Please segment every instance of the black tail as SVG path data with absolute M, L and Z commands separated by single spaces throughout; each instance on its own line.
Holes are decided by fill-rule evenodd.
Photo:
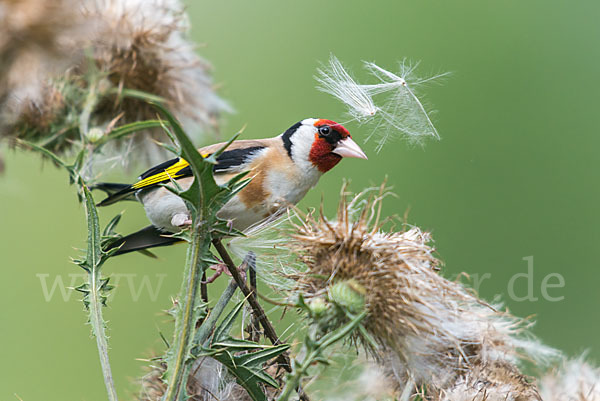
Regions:
M 137 190 L 128 184 L 112 183 L 99 183 L 91 187 L 91 189 L 98 189 L 104 191 L 108 196 L 104 200 L 97 204 L 97 206 L 107 206 L 117 202 L 121 200 L 135 200 L 134 192 Z
M 183 240 L 176 238 L 168 237 L 169 233 L 162 232 L 156 227 L 151 225 L 131 234 L 126 236 L 111 244 L 105 251 L 121 246 L 115 255 L 119 255 L 135 251 L 143 251 L 149 248 L 171 245 Z

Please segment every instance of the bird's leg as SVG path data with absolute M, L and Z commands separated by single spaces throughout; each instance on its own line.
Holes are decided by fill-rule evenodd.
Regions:
M 192 221 L 189 215 L 184 213 L 178 213 L 174 215 L 173 216 L 171 220 L 171 224 L 176 227 L 183 228 L 191 225 Z

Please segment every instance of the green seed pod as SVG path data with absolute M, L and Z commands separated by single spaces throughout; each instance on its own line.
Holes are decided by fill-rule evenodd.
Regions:
M 104 134 L 103 130 L 97 127 L 92 127 L 94 128 L 90 128 L 86 134 L 86 136 L 90 143 L 94 143 L 101 139 L 104 135 Z
M 327 302 L 322 298 L 316 298 L 312 300 L 311 300 L 308 306 L 313 317 L 317 318 L 321 316 L 328 310 L 329 306 Z

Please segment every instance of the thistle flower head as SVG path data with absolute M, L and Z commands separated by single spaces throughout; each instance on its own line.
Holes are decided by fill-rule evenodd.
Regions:
M 400 70 L 397 74 L 387 70 L 371 62 L 364 62 L 365 68 L 378 81 L 373 84 L 361 84 L 355 81 L 345 69 L 337 58 L 332 55 L 327 68 L 318 68 L 316 79 L 319 84 L 317 88 L 337 98 L 347 106 L 349 114 L 361 123 L 367 124 L 372 127 L 371 132 L 366 139 L 377 138 L 377 151 L 381 150 L 385 143 L 398 136 L 406 138 L 410 141 L 420 143 L 424 138 L 429 137 L 439 139 L 439 135 L 430 117 L 430 113 L 416 94 L 416 87 L 446 74 L 442 74 L 425 79 L 415 78 L 414 71 L 417 65 L 411 65 L 405 61 L 399 63 Z
M 0 101 L 11 99 L 10 107 L 2 108 L 4 113 L 2 135 L 9 138 L 23 138 L 45 146 L 56 153 L 68 153 L 77 144 L 93 142 L 100 135 L 127 123 L 157 118 L 155 110 L 145 102 L 122 95 L 124 89 L 138 90 L 160 97 L 182 122 L 194 141 L 199 142 L 204 134 L 216 128 L 218 114 L 229 107 L 216 95 L 211 80 L 208 65 L 196 55 L 194 47 L 186 38 L 188 26 L 183 7 L 178 0 L 98 0 L 46 2 L 39 0 L 24 0 L 23 4 L 35 4 L 46 11 L 39 18 L 53 21 L 51 35 L 22 34 L 23 48 L 32 50 L 27 53 L 29 58 L 40 59 L 52 49 L 61 48 L 60 55 L 69 54 L 58 68 L 32 70 L 22 68 L 17 78 L 8 81 L 0 75 Z M 168 137 L 161 128 L 153 128 L 109 142 L 86 165 L 105 163 L 125 165 L 132 160 L 155 162 L 165 157 L 166 150 L 155 142 L 168 142 Z M 85 35 L 74 33 L 73 26 L 85 26 Z M 33 6 L 25 10 L 33 16 L 37 15 Z M 0 39 L 0 55 L 4 55 L 3 43 Z M 45 44 L 51 40 L 61 44 L 52 46 Z M 44 30 L 30 23 L 35 32 Z M 3 4 L 0 3 L 0 18 L 3 14 Z M 5 1 L 9 4 L 21 2 Z
M 435 257 L 430 234 L 413 226 L 401 231 L 383 230 L 380 218 L 381 204 L 384 194 L 383 188 L 378 195 L 365 200 L 363 196 L 354 197 L 349 201 L 343 192 L 336 220 L 310 215 L 298 226 L 288 246 L 302 262 L 306 269 L 287 276 L 297 283 L 290 296 L 300 293 L 309 305 L 315 299 L 332 300 L 332 294 L 340 294 L 339 283 L 345 287 L 344 291 L 357 299 L 363 298 L 368 315 L 362 323 L 368 335 L 358 334 L 357 339 L 395 376 L 400 387 L 412 389 L 416 386 L 427 385 L 430 391 L 448 389 L 474 367 L 482 368 L 498 363 L 515 364 L 523 354 L 538 361 L 554 353 L 526 336 L 527 322 L 500 311 L 482 301 L 460 283 L 448 280 L 439 275 L 440 263 Z M 343 324 L 343 319 L 337 321 L 328 316 L 328 325 Z
M 217 115 L 229 107 L 215 94 L 209 72 L 210 66 L 197 56 L 193 44 L 186 39 L 188 23 L 179 0 L 96 0 L 87 10 L 87 17 L 99 21 L 93 44 L 93 58 L 101 74 L 105 75 L 113 87 L 139 90 L 162 97 L 181 119 L 198 123 L 201 130 L 215 128 Z M 121 123 L 155 118 L 156 113 L 152 107 L 138 100 L 125 98 L 118 100 L 114 98 L 108 99 L 97 108 L 96 112 L 102 120 L 109 121 L 122 112 Z M 159 139 L 164 139 L 161 129 L 151 132 Z M 138 142 L 149 141 L 141 132 L 137 137 Z

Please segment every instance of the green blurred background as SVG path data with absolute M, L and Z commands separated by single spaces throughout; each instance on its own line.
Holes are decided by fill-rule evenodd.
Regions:
M 300 119 L 314 116 L 344 121 L 344 107 L 334 99 L 315 90 L 313 76 L 319 61 L 326 61 L 331 51 L 357 73 L 364 59 L 392 69 L 402 57 L 421 62 L 418 73 L 453 72 L 443 85 L 433 85 L 424 91 L 438 113 L 434 116 L 442 141 L 428 141 L 423 149 L 395 141 L 377 155 L 371 142 L 364 146 L 370 161 L 347 160 L 326 175 L 301 204 L 302 208 L 317 206 L 323 194 L 329 213 L 335 208 L 342 179 L 349 178 L 355 191 L 380 182 L 386 177 L 400 197 L 386 201 L 385 214 L 403 214 L 409 209 L 408 221 L 432 232 L 448 278 L 463 271 L 479 278 L 488 273 L 479 290 L 487 300 L 500 295 L 513 313 L 522 316 L 536 315 L 535 333 L 545 342 L 575 357 L 588 348 L 591 359 L 600 359 L 598 269 L 599 214 L 598 105 L 600 58 L 600 3 L 592 0 L 572 2 L 542 0 L 353 2 L 340 0 L 291 2 L 188 1 L 194 41 L 202 45 L 198 51 L 212 63 L 222 94 L 238 112 L 225 118 L 224 131 L 227 136 L 246 124 L 245 137 L 272 137 Z M 0 279 L 1 329 L 0 400 L 16 399 L 15 393 L 24 400 L 103 400 L 105 396 L 96 350 L 77 292 L 56 293 L 46 302 L 42 282 L 50 287 L 58 275 L 65 285 L 79 284 L 79 269 L 68 262 L 84 244 L 83 212 L 64 173 L 39 160 L 38 155 L 6 152 L 7 173 L 0 177 L 0 250 L 3 275 Z M 120 276 L 119 286 L 107 310 L 113 371 L 122 398 L 129 398 L 139 388 L 131 380 L 141 374 L 144 363 L 136 360 L 163 349 L 157 332 L 171 327 L 162 313 L 179 287 L 184 247 L 159 250 L 160 261 L 134 254 L 108 262 L 104 271 Z M 146 224 L 142 209 L 129 203 L 120 230 L 130 232 Z M 545 298 L 541 288 L 546 276 L 555 272 L 564 278 L 564 288 L 549 288 Z M 513 298 L 509 293 L 510 278 L 527 271 L 527 257 L 533 257 L 532 281 L 516 278 Z M 138 299 L 129 286 L 139 289 L 145 276 L 155 291 L 161 283 L 155 297 L 145 288 Z M 355 124 L 347 127 L 361 144 L 368 132 Z M 102 212 L 104 222 L 125 206 L 115 206 Z M 556 275 L 546 279 L 552 285 L 560 282 Z M 137 173 L 124 174 L 122 180 L 132 180 Z

